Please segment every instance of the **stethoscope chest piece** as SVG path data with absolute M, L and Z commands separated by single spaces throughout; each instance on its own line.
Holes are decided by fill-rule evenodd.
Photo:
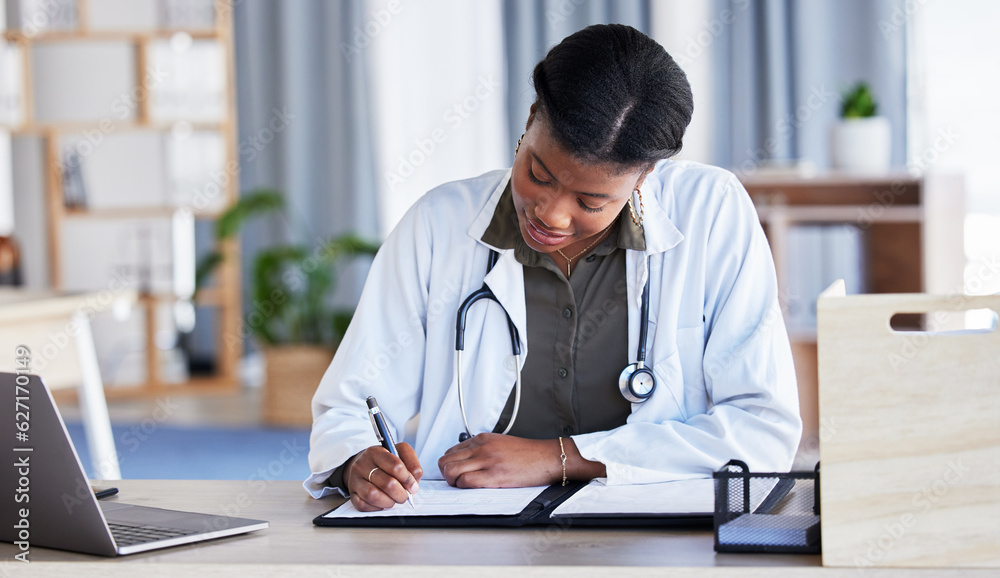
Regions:
M 652 394 L 655 388 L 655 379 L 650 369 L 640 362 L 628 365 L 621 373 L 619 379 L 619 388 L 621 393 L 629 402 L 636 403 L 641 403 L 646 401 Z
M 648 400 L 654 392 L 656 385 L 655 378 L 651 370 L 645 363 L 649 313 L 650 281 L 648 277 L 645 282 L 641 299 L 641 317 L 639 340 L 636 363 L 628 365 L 621 373 L 619 379 L 619 389 L 624 398 L 631 403 L 642 403 Z

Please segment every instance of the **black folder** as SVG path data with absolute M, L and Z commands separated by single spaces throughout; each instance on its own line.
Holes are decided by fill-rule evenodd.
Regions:
M 314 525 L 330 527 L 406 527 L 414 528 L 485 527 L 514 527 L 537 526 L 582 527 L 711 527 L 713 523 L 712 513 L 682 514 L 649 514 L 641 513 L 615 514 L 583 514 L 551 516 L 553 511 L 576 492 L 586 486 L 586 481 L 566 485 L 556 484 L 545 489 L 517 515 L 463 515 L 391 516 L 336 518 L 323 517 L 337 508 L 333 508 L 313 519 Z

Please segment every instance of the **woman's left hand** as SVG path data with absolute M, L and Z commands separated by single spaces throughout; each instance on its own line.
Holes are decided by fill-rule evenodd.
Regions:
M 548 485 L 562 481 L 564 474 L 559 439 L 537 440 L 484 432 L 450 448 L 437 462 L 449 485 L 461 488 L 500 487 L 524 487 Z M 606 476 L 606 469 L 603 463 L 586 460 L 580 454 L 572 438 L 561 438 L 567 457 L 565 474 L 567 479 L 584 480 Z
M 439 459 L 438 464 L 449 485 L 461 488 L 500 487 L 524 487 L 548 485 L 562 479 L 562 467 L 558 440 L 535 440 L 493 433 L 482 433 L 452 447 Z

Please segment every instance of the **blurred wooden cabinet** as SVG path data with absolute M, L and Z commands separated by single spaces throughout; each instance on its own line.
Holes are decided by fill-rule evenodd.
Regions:
M 223 247 L 230 257 L 216 273 L 212 284 L 194 299 L 196 230 L 211 243 L 211 223 L 237 196 L 238 169 L 234 83 L 232 4 L 210 0 L 0 0 L 0 155 L 0 187 L 9 187 L 18 205 L 14 229 L 28 259 L 26 275 L 37 288 L 97 292 L 123 285 L 141 295 L 131 322 L 137 334 L 108 348 L 107 356 L 132 361 L 128 387 L 109 387 L 109 395 L 158 394 L 187 386 L 203 391 L 234 388 L 237 384 L 236 365 L 243 349 L 232 345 L 233 337 L 240 335 L 240 291 L 237 244 L 232 241 Z M 196 377 L 175 342 L 196 321 L 211 328 L 212 372 Z M 106 372 L 105 380 L 114 385 L 116 371 Z M 101 320 L 96 321 L 94 331 L 101 340 Z
M 965 260 L 963 246 L 964 190 L 962 178 L 956 175 L 927 175 L 919 178 L 904 174 L 870 177 L 831 173 L 814 177 L 745 177 L 742 181 L 755 204 L 773 252 L 781 302 L 787 321 L 803 318 L 790 309 L 798 305 L 812 308 L 813 323 L 810 327 L 808 312 L 803 323 L 788 322 L 799 382 L 800 400 L 804 424 L 803 443 L 814 444 L 820 429 L 817 402 L 817 364 L 815 320 L 815 300 L 820 290 L 837 277 L 848 277 L 848 285 L 863 293 L 928 293 L 946 295 L 962 291 Z M 800 246 L 810 236 L 799 234 L 806 228 L 847 230 L 848 235 L 832 236 L 827 242 L 853 245 L 848 265 L 834 271 L 822 254 L 809 254 L 809 247 Z M 922 321 L 915 317 L 897 319 L 900 324 L 918 328 Z M 803 275 L 813 277 L 813 284 L 800 282 Z

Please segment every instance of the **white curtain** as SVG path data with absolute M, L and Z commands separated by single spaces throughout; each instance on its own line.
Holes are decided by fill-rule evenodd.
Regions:
M 235 4 L 236 72 L 239 124 L 240 191 L 266 187 L 283 191 L 289 207 L 289 223 L 251 223 L 242 236 L 244 287 L 248 283 L 252 259 L 259 249 L 281 242 L 313 242 L 319 238 L 353 231 L 369 239 L 383 239 L 410 205 L 427 190 L 446 181 L 474 176 L 506 165 L 506 114 L 503 88 L 505 83 L 500 0 L 294 0 L 253 0 Z M 347 306 L 357 301 L 368 267 L 358 262 L 340 274 L 335 301 Z M 209 228 L 200 228 L 201 245 L 211 246 Z M 204 324 L 196 332 L 209 332 Z
M 380 16 L 385 25 L 367 25 L 375 33 L 367 53 L 372 110 L 373 138 L 381 233 L 386 234 L 416 199 L 440 183 L 474 176 L 506 166 L 507 139 L 505 133 L 506 105 L 500 0 L 423 0 L 419 3 L 384 0 L 368 0 L 365 13 Z
M 715 76 L 714 162 L 747 173 L 768 160 L 809 159 L 822 169 L 829 166 L 829 133 L 831 124 L 838 118 L 841 93 L 859 80 L 867 81 L 879 103 L 879 113 L 888 118 L 892 126 L 892 166 L 904 166 L 906 159 L 907 109 L 906 27 L 892 24 L 898 21 L 896 12 L 905 10 L 905 0 L 715 0 L 710 18 L 706 22 L 705 45 L 712 54 Z
M 336 0 L 297 0 L 293 2 L 253 0 L 237 4 L 235 13 L 241 177 L 241 191 L 262 187 L 278 188 L 287 195 L 296 227 L 254 227 L 242 238 L 245 260 L 259 248 L 291 234 L 300 240 L 352 230 L 377 239 L 387 234 L 415 199 L 438 184 L 508 166 L 533 96 L 529 72 L 552 45 L 576 30 L 597 22 L 622 22 L 649 31 L 649 0 L 476 0 Z M 348 284 L 348 296 L 356 296 L 363 275 Z
M 291 2 L 256 0 L 236 4 L 234 12 L 239 133 L 240 191 L 245 192 L 261 187 L 278 189 L 286 195 L 290 218 L 288 223 L 252 223 L 242 237 L 243 271 L 248 272 L 254 254 L 261 248 L 280 242 L 315 243 L 316 239 L 352 231 L 371 239 L 380 237 L 371 108 L 370 69 L 365 65 L 370 55 L 358 33 L 371 17 L 368 4 L 362 0 L 298 0 Z M 366 270 L 357 266 L 340 277 L 337 300 L 346 303 L 356 301 Z
M 659 42 L 683 69 L 691 86 L 694 102 L 694 110 L 691 122 L 685 134 L 683 148 L 676 158 L 709 163 L 713 161 L 713 138 L 716 120 L 714 109 L 716 100 L 714 80 L 715 72 L 711 49 L 717 37 L 723 33 L 728 16 L 714 13 L 712 0 L 659 0 L 651 4 L 650 35 Z

